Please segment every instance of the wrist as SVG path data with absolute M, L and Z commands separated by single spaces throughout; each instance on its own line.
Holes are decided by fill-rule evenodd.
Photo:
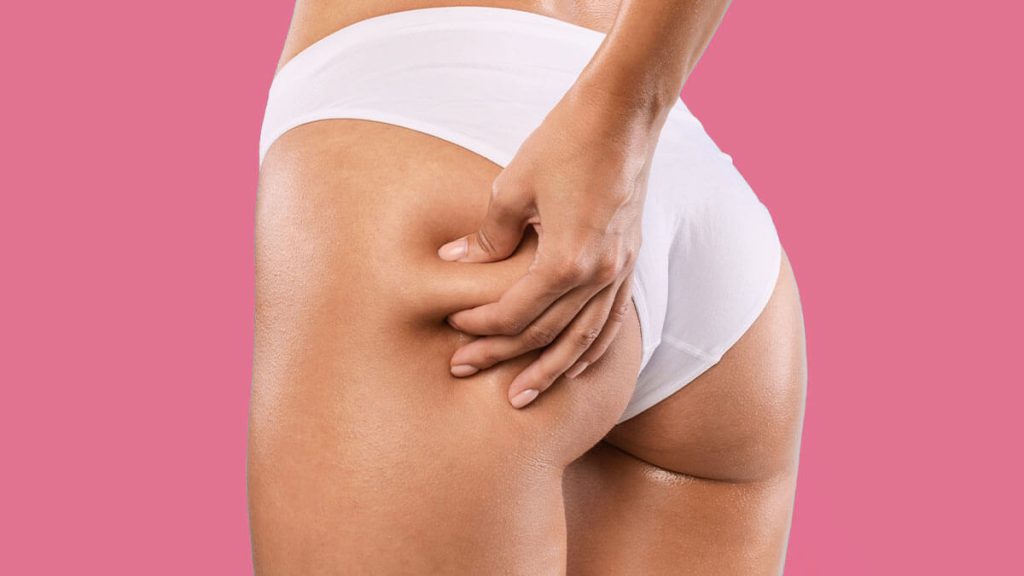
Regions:
M 576 83 L 590 91 L 601 93 L 638 113 L 652 117 L 664 116 L 679 100 L 688 66 L 668 66 L 644 52 L 637 53 L 631 44 L 623 45 L 621 38 L 615 39 L 610 35 L 581 73 Z
M 586 68 L 571 88 L 571 92 L 575 93 L 597 112 L 602 114 L 632 131 L 646 133 L 656 139 L 670 111 L 678 102 L 680 95 L 671 82 L 644 82 L 639 80 L 629 72 L 607 67 L 596 67 L 592 65 Z
M 654 119 L 652 114 L 639 112 L 617 97 L 601 91 L 586 90 L 583 84 L 571 87 L 556 107 L 549 115 L 547 121 L 557 127 L 553 133 L 563 142 L 562 149 L 569 151 L 569 158 L 595 163 L 603 169 L 610 169 L 619 174 L 638 175 L 649 162 L 656 148 L 660 131 L 660 123 Z
M 644 94 L 623 92 L 611 85 L 581 76 L 565 96 L 579 112 L 573 116 L 585 119 L 592 130 L 596 130 L 606 142 L 618 144 L 631 155 L 641 149 L 645 151 L 647 156 L 653 154 L 662 128 L 675 101 L 667 104 L 666 99 L 649 97 Z

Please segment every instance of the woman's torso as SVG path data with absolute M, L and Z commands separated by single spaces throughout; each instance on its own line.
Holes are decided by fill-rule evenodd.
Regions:
M 602 32 L 606 32 L 611 28 L 621 0 L 297 0 L 289 31 L 278 67 L 282 66 L 294 56 L 313 43 L 337 30 L 361 20 L 390 13 L 421 8 L 444 6 L 486 6 L 516 9 L 545 15 Z

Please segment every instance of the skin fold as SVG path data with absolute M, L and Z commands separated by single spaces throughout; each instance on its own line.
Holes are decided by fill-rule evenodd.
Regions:
M 480 230 L 486 223 L 492 188 L 502 168 L 458 146 L 405 128 L 359 120 L 327 120 L 301 126 L 280 137 L 263 162 L 256 219 L 256 334 L 250 424 L 248 484 L 254 560 L 257 574 L 779 574 L 791 520 L 806 388 L 806 362 L 802 315 L 794 275 L 785 253 L 776 289 L 762 316 L 719 363 L 664 402 L 620 425 L 615 425 L 633 390 L 640 361 L 640 334 L 636 311 L 628 300 L 614 319 L 617 335 L 576 379 L 558 374 L 545 391 L 520 411 L 509 406 L 511 385 L 543 352 L 536 348 L 463 377 L 451 373 L 453 355 L 480 339 L 447 323 L 449 316 L 498 302 L 539 257 L 540 238 L 529 226 L 509 256 L 494 262 L 451 262 L 438 257 L 437 247 Z M 377 14 L 457 2 L 302 2 L 297 3 L 281 63 L 337 28 Z M 538 12 L 604 31 L 613 25 L 619 6 L 611 3 L 471 2 Z M 607 98 L 582 99 L 578 105 L 633 110 L 611 89 Z M 632 135 L 649 123 L 634 118 Z

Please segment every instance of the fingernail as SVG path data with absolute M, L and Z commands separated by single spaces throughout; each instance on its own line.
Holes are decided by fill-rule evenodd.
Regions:
M 458 364 L 460 365 L 455 365 L 450 368 L 451 373 L 455 376 L 460 377 L 464 377 L 472 375 L 478 372 L 477 368 L 471 365 L 463 364 Z
M 450 316 L 446 316 L 446 323 L 451 327 L 456 330 L 461 332 L 462 331 L 460 327 L 455 323 L 454 319 Z
M 581 361 L 576 364 L 566 373 L 566 377 L 570 379 L 574 379 L 588 367 L 590 363 L 587 361 Z
M 522 408 L 533 401 L 538 395 L 539 391 L 535 389 L 527 389 L 519 393 L 510 400 L 512 406 L 518 409 Z
M 468 253 L 468 241 L 465 237 L 460 239 L 450 242 L 442 246 L 438 251 L 438 255 L 443 259 L 449 261 L 453 261 L 463 257 Z

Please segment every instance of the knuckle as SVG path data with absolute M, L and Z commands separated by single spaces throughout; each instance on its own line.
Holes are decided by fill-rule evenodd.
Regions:
M 493 180 L 491 185 L 492 191 L 492 195 L 496 196 L 512 187 L 515 179 L 513 172 L 507 169 L 503 169 Z
M 594 268 L 593 279 L 602 284 L 608 284 L 615 280 L 620 272 L 620 267 L 617 259 L 606 257 L 600 260 Z
M 621 304 L 617 304 L 613 306 L 609 316 L 609 320 L 615 322 L 622 322 L 625 320 L 630 304 L 628 299 Z
M 553 279 L 559 286 L 564 287 L 574 286 L 586 277 L 587 268 L 580 258 L 572 256 L 562 256 L 555 260 L 552 269 L 552 275 Z
M 491 196 L 492 202 L 496 199 L 502 196 L 507 187 L 508 177 L 501 173 L 493 181 L 491 187 Z
M 522 200 L 522 196 L 527 188 L 521 184 L 521 178 L 510 174 L 509 170 L 504 170 L 495 178 L 491 185 L 491 204 L 504 211 L 508 211 Z
M 524 328 L 523 323 L 519 318 L 511 316 L 504 315 L 497 318 L 495 324 L 496 331 L 500 334 L 508 336 L 514 336 L 520 334 Z
M 542 347 L 551 343 L 557 336 L 557 331 L 551 328 L 538 323 L 535 323 L 524 330 L 522 334 L 523 343 L 533 349 Z
M 478 245 L 482 251 L 491 257 L 495 256 L 497 252 L 494 242 L 490 237 L 489 232 L 485 229 L 480 229 L 477 234 L 477 241 Z
M 601 328 L 589 328 L 578 332 L 576 340 L 578 344 L 585 348 L 589 348 L 599 336 L 601 332 Z

